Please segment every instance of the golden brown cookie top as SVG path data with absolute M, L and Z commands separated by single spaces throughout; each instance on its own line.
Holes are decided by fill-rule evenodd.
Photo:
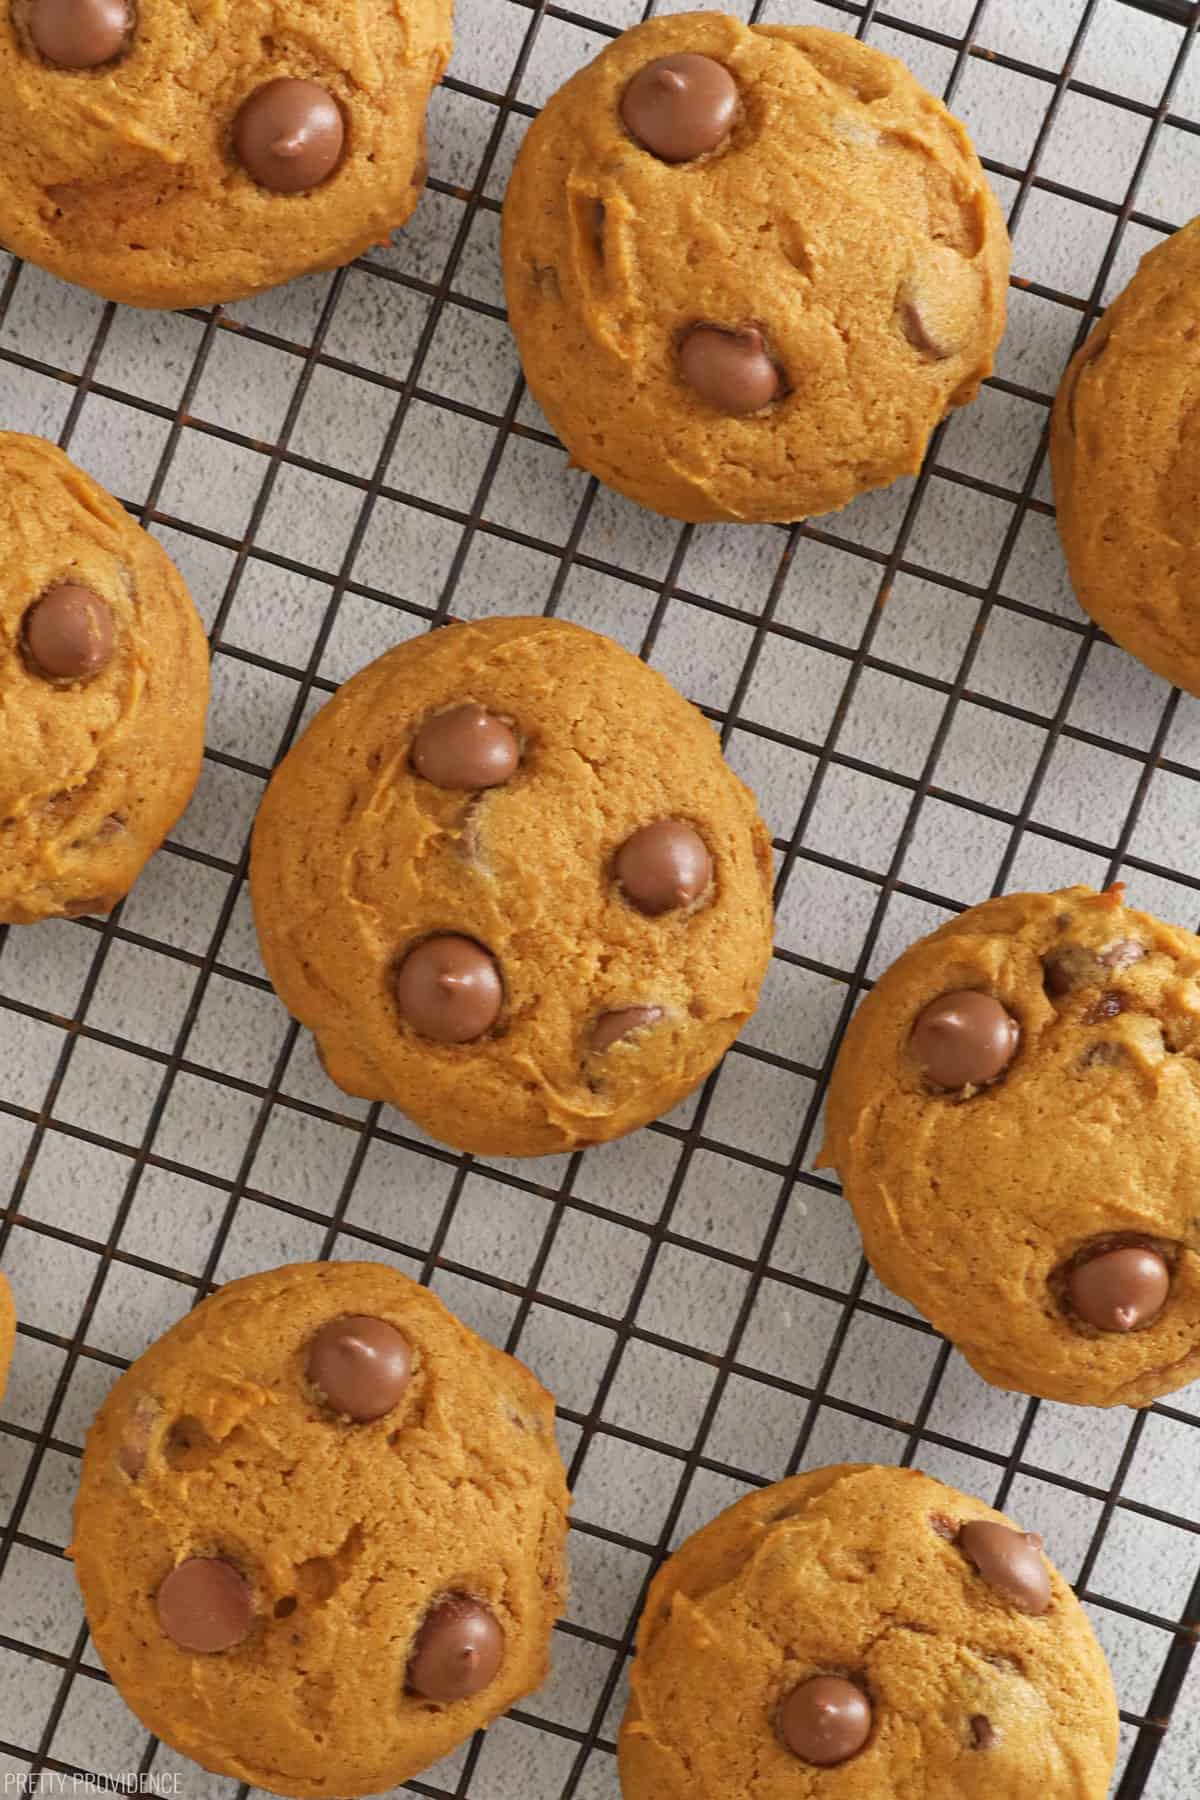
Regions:
M 308 1796 L 374 1792 L 408 1779 L 537 1685 L 545 1672 L 548 1634 L 562 1604 L 561 1553 L 568 1499 L 548 1395 L 520 1364 L 478 1339 L 424 1289 L 381 1263 L 292 1265 L 229 1284 L 179 1322 L 123 1375 L 97 1417 L 85 1451 L 73 1550 L 93 1638 L 126 1700 L 150 1728 L 207 1767 L 280 1793 Z
M 160 546 L 131 520 L 123 507 L 45 440 L 0 432 L 0 654 L 5 702 L 0 718 L 0 919 L 19 921 L 115 903 L 183 808 L 198 773 L 208 692 L 208 656 L 204 633 L 184 584 Z
M 0 14 L 0 238 L 20 255 L 112 298 L 146 306 L 194 305 L 240 297 L 312 269 L 330 267 L 383 238 L 412 211 L 423 184 L 424 113 L 430 89 L 440 78 L 450 54 L 450 0 L 401 0 L 387 7 L 364 0 L 333 6 L 246 0 L 155 0 L 16 0 Z
M 1075 589 L 1082 605 L 1122 646 L 1168 680 L 1200 694 L 1200 657 L 1193 624 L 1200 591 L 1200 345 L 1196 297 L 1200 276 L 1200 221 L 1195 221 L 1146 255 L 1133 281 L 1110 308 L 1071 363 L 1060 388 L 1054 412 L 1051 446 L 1058 519 Z
M 621 1781 L 628 1800 L 819 1800 L 826 1795 L 868 1800 L 901 1793 L 915 1800 L 1104 1800 L 1117 1751 L 1117 1708 L 1108 1669 L 1080 1604 L 1032 1536 L 983 1504 L 912 1469 L 846 1465 L 804 1474 L 749 1495 L 690 1538 L 655 1578 L 640 1626 L 631 1700 L 620 1738 Z
M 455 625 L 401 645 L 353 678 L 319 716 L 274 776 L 255 827 L 251 881 L 264 960 L 284 1003 L 315 1031 L 331 1075 L 353 1091 L 392 1100 L 434 1133 L 462 1146 L 511 1154 L 544 1154 L 619 1135 L 667 1108 L 711 1066 L 753 1010 L 771 946 L 770 845 L 750 794 L 725 764 L 715 730 L 667 681 L 617 644 L 565 621 L 533 616 Z
M 917 1306 L 992 1382 L 1058 1400 L 1100 1405 L 1148 1403 L 1200 1374 L 1200 938 L 1125 906 L 1121 885 L 1099 894 L 1081 886 L 1053 894 L 1018 894 L 976 906 L 909 949 L 883 976 L 852 1020 L 831 1081 L 824 1160 L 837 1167 L 880 1279 Z
M 510 309 L 530 386 L 577 461 L 641 503 L 682 519 L 788 519 L 829 511 L 919 465 L 930 433 L 949 409 L 973 398 L 1004 329 L 1009 250 L 1003 218 L 964 130 L 901 64 L 848 36 L 811 27 L 753 26 L 707 11 L 656 18 L 625 33 L 557 93 L 530 127 L 505 201 L 504 256 Z

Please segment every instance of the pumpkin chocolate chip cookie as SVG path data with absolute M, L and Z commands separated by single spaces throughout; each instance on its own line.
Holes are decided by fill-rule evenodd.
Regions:
M 1051 449 L 1058 523 L 1076 595 L 1084 609 L 1124 648 L 1169 681 L 1200 695 L 1200 654 L 1195 633 L 1200 594 L 1200 322 L 1196 298 L 1200 275 L 1200 223 L 1199 219 L 1146 255 L 1132 283 L 1109 309 L 1072 362 L 1061 385 L 1054 410 Z
M 920 467 L 932 430 L 949 411 L 974 399 L 1005 326 L 1009 247 L 1004 221 L 964 129 L 898 62 L 848 36 L 813 27 L 749 26 L 721 14 L 694 12 L 653 19 L 626 32 L 558 92 L 530 127 L 505 198 L 503 248 L 509 311 L 531 390 L 575 461 L 638 503 L 682 520 L 792 520 L 829 511 Z
M 1200 937 L 1125 907 L 1121 885 L 1100 894 L 1084 887 L 991 900 L 967 911 L 909 949 L 882 977 L 849 1026 L 831 1081 L 824 1162 L 837 1168 L 878 1277 L 922 1311 L 990 1382 L 1054 1400 L 1097 1405 L 1145 1405 L 1200 1375 Z
M 524 1367 L 470 1333 L 426 1290 L 383 1264 L 299 1264 L 230 1283 L 173 1327 L 116 1384 L 87 1437 L 72 1548 L 93 1639 L 119 1691 L 149 1730 L 214 1772 L 302 1799 L 376 1792 L 408 1780 L 537 1686 L 546 1674 L 549 1634 L 563 1604 L 562 1554 L 568 1496 L 554 1435 L 553 1402 Z
M 0 240 L 17 254 L 112 299 L 140 306 L 177 307 L 228 301 L 349 260 L 405 222 L 417 203 L 425 181 L 424 125 L 427 102 L 449 59 L 451 0 L 399 0 L 388 6 L 314 6 L 305 0 L 241 0 L 237 6 L 196 5 L 188 0 L 10 0 L 0 13 Z
M 1119 1722 L 1111 1677 L 1079 1601 L 1043 1554 L 1042 1543 L 978 1501 L 910 1469 L 847 1465 L 810 1472 L 749 1495 L 690 1538 L 655 1577 L 639 1629 L 629 1705 L 620 1736 L 620 1773 L 625 1800 L 808 1800 L 835 1794 L 849 1800 L 1030 1800 L 1104 1800 L 1116 1758 Z
M 315 1035 L 330 1077 L 348 1092 L 392 1102 L 440 1140 L 482 1153 L 533 1157 L 623 1135 L 670 1109 L 711 1070 L 753 1011 L 770 953 L 772 866 L 769 840 L 749 792 L 726 766 L 712 726 L 660 676 L 612 641 L 555 618 L 530 617 L 457 624 L 399 646 L 354 677 L 322 712 L 273 777 L 255 828 L 250 880 L 264 963 L 283 1002 Z
M 178 571 L 155 540 L 133 523 L 123 508 L 48 441 L 0 432 L 0 658 L 4 704 L 0 712 L 0 922 L 14 923 L 108 911 L 124 896 L 190 800 L 200 770 L 209 688 L 208 655 L 204 630 Z

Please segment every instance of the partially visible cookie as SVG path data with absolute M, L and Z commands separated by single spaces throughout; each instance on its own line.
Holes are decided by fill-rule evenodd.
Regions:
M 846 1465 L 801 1475 L 747 1496 L 690 1538 L 656 1575 L 639 1628 L 630 1701 L 620 1735 L 620 1774 L 625 1800 L 887 1800 L 1104 1800 L 1117 1755 L 1118 1717 L 1111 1677 L 1081 1605 L 1042 1551 L 1042 1542 L 983 1504 L 911 1469 Z
M 2 1400 L 6 1387 L 15 1344 L 16 1324 L 16 1313 L 10 1285 L 4 1275 L 0 1272 L 0 1400 Z
M 645 507 L 683 520 L 792 520 L 829 511 L 920 467 L 932 431 L 949 411 L 974 399 L 1005 328 L 1009 248 L 1003 217 L 964 129 L 902 64 L 849 36 L 813 27 L 747 24 L 716 12 L 658 16 L 624 33 L 554 95 L 528 129 L 504 203 L 503 252 L 509 312 L 529 386 L 576 463 Z
M 569 1498 L 554 1435 L 554 1402 L 523 1366 L 473 1335 L 427 1290 L 383 1264 L 338 1263 L 289 1266 L 230 1283 L 175 1325 L 117 1383 L 88 1434 L 75 1517 L 73 1555 L 94 1642 L 121 1695 L 150 1731 L 214 1772 L 301 1800 L 374 1793 L 407 1781 L 537 1686 L 546 1674 L 550 1631 L 564 1604 L 563 1544 Z
M 125 509 L 46 440 L 0 432 L 0 773 L 0 922 L 14 923 L 108 911 L 124 896 L 190 800 L 200 771 L 209 688 L 206 635 L 181 577 L 159 544 L 131 520 Z
M 1134 279 L 1104 315 L 1067 369 L 1054 408 L 1051 451 L 1058 524 L 1074 588 L 1082 606 L 1121 646 L 1172 683 L 1200 695 L 1200 647 L 1195 626 L 1200 603 L 1200 243 L 1200 219 L 1146 254 Z
M 306 273 L 344 264 L 408 219 L 426 181 L 425 112 L 450 55 L 452 0 L 396 0 L 390 5 L 312 5 L 309 0 L 240 0 L 235 6 L 168 0 L 11 0 L 0 12 L 0 239 L 18 255 L 113 299 L 140 306 L 181 307 L 233 300 Z
M 1200 1375 L 1200 937 L 1126 906 L 1120 884 L 1102 894 L 1081 886 L 1052 894 L 1019 894 L 974 906 L 907 950 L 881 977 L 850 1023 L 830 1084 L 823 1162 L 836 1166 L 879 1279 L 922 1311 L 990 1382 L 1066 1403 L 1144 1405 Z
M 725 763 L 715 730 L 666 680 L 614 642 L 554 617 L 501 618 L 451 626 L 398 646 L 355 676 L 322 711 L 273 776 L 255 826 L 250 882 L 264 963 L 285 1006 L 315 1033 L 329 1076 L 348 1092 L 393 1103 L 440 1140 L 481 1153 L 533 1157 L 617 1138 L 669 1110 L 709 1073 L 753 1012 L 771 951 L 773 867 L 769 840 L 750 793 Z

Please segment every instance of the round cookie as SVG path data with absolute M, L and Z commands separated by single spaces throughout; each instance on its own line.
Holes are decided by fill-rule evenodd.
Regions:
M 1041 1551 L 1041 1539 L 1018 1531 L 984 1504 L 911 1469 L 843 1464 L 796 1477 L 749 1495 L 691 1537 L 654 1578 L 640 1625 L 629 1703 L 620 1735 L 620 1774 L 625 1800 L 776 1800 L 878 1800 L 900 1794 L 912 1800 L 1104 1800 L 1118 1749 L 1118 1715 L 1111 1677 L 1079 1601 Z
M 124 896 L 188 804 L 200 771 L 209 687 L 208 650 L 204 631 L 181 577 L 158 543 L 134 523 L 122 507 L 51 444 L 36 438 L 0 432 L 0 647 L 5 703 L 0 716 L 0 923 L 14 923 L 108 911 Z
M 1051 453 L 1058 524 L 1075 592 L 1084 609 L 1124 648 L 1170 682 L 1200 695 L 1200 654 L 1194 629 L 1200 598 L 1200 318 L 1196 297 L 1200 278 L 1200 223 L 1198 219 L 1146 255 L 1135 278 L 1102 318 L 1070 364 L 1059 390 L 1053 414 Z
M 1054 894 L 1017 894 L 975 906 L 910 948 L 884 974 L 850 1023 L 831 1081 L 823 1162 L 837 1168 L 877 1276 L 925 1314 L 991 1383 L 1058 1401 L 1097 1405 L 1144 1405 L 1200 1376 L 1200 938 L 1124 906 L 1121 884 L 1100 895 L 1082 886 Z
M 355 676 L 323 711 L 272 778 L 255 827 L 250 880 L 263 960 L 284 1005 L 314 1033 L 330 1077 L 349 1093 L 392 1102 L 438 1139 L 480 1153 L 534 1157 L 618 1137 L 669 1110 L 708 1073 L 752 1014 L 771 950 L 771 844 L 748 791 L 726 766 L 713 728 L 662 677 L 612 641 L 557 619 L 532 616 L 453 625 L 401 645 Z
M 0 1400 L 3 1400 L 15 1345 L 16 1325 L 16 1313 L 10 1286 L 5 1276 L 0 1272 Z
M 347 263 L 409 218 L 425 185 L 425 107 L 450 57 L 452 0 L 399 0 L 388 6 L 313 6 L 305 0 L 241 0 L 237 6 L 198 6 L 186 0 L 11 0 L 0 12 L 0 239 L 15 253 L 111 299 L 135 305 L 173 308 L 233 300 L 307 273 Z
M 230 1283 L 171 1328 L 117 1383 L 92 1426 L 85 1449 L 72 1550 L 94 1642 L 122 1696 L 150 1731 L 213 1771 L 280 1794 L 308 1797 L 374 1793 L 407 1780 L 508 1708 L 545 1678 L 549 1633 L 564 1604 L 562 1549 L 569 1498 L 555 1441 L 553 1401 L 521 1364 L 477 1338 L 423 1288 L 381 1263 L 297 1264 Z
M 901 64 L 848 36 L 813 27 L 748 26 L 729 16 L 695 12 L 653 19 L 627 31 L 553 97 L 529 128 L 504 202 L 503 253 L 509 311 L 530 388 L 575 462 L 641 505 L 682 520 L 789 521 L 842 508 L 859 494 L 917 471 L 938 421 L 975 397 L 1005 327 L 1009 249 L 1004 220 L 965 131 Z

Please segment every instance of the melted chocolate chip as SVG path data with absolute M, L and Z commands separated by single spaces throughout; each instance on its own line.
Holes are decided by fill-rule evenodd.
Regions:
M 712 862 L 706 845 L 694 828 L 679 820 L 667 819 L 642 827 L 627 839 L 617 852 L 614 868 L 616 879 L 627 899 L 644 914 L 655 916 L 693 904 L 708 889 L 712 876 Z
M 901 329 L 908 343 L 924 357 L 932 361 L 944 361 L 957 354 L 963 347 L 963 332 L 961 324 L 939 307 L 934 296 L 927 287 L 917 283 L 909 283 L 902 292 L 898 302 L 898 315 Z
M 1046 958 L 1043 964 L 1043 980 L 1046 991 L 1052 998 L 1061 998 L 1070 992 L 1077 982 L 1084 978 L 1084 965 L 1091 962 L 1090 955 L 1079 947 L 1069 947 Z
M 847 1762 L 862 1750 L 872 1731 L 872 1707 L 866 1694 L 854 1683 L 837 1676 L 817 1676 L 797 1686 L 786 1697 L 779 1711 L 779 1732 L 785 1744 L 799 1760 L 818 1767 L 831 1767 Z
M 503 988 L 495 959 L 479 945 L 464 936 L 449 934 L 426 939 L 407 954 L 395 975 L 395 993 L 401 1016 L 418 1034 L 434 1041 L 453 1044 L 469 1042 L 482 1037 L 497 1021 L 503 1001 Z
M 473 702 L 433 715 L 422 724 L 413 742 L 411 761 L 419 776 L 444 789 L 474 791 L 501 785 L 509 780 L 520 762 L 520 749 L 515 733 L 503 720 Z
M 361 1423 L 378 1419 L 394 1408 L 406 1390 L 411 1376 L 412 1358 L 408 1342 L 396 1328 L 380 1318 L 354 1314 L 331 1321 L 319 1331 L 310 1345 L 307 1362 L 308 1379 L 334 1411 Z
M 1062 997 L 1076 987 L 1097 983 L 1103 978 L 1101 971 L 1123 969 L 1142 959 L 1147 953 L 1143 946 L 1129 938 L 1113 942 L 1098 952 L 1079 944 L 1065 944 L 1044 960 L 1044 981 L 1047 992 L 1054 998 Z
M 37 50 L 51 65 L 70 70 L 89 70 L 113 61 L 124 50 L 133 27 L 132 9 L 124 0 L 33 0 L 29 16 L 29 31 Z
M 600 1015 L 593 1026 L 590 1041 L 590 1048 L 595 1053 L 602 1053 L 626 1038 L 658 1022 L 663 1016 L 663 1008 L 655 1006 L 636 1006 L 609 1011 Z
M 1047 1565 L 1041 1553 L 1042 1539 L 1036 1534 L 1023 1533 L 994 1521 L 976 1520 L 963 1525 L 958 1535 L 959 1546 L 985 1582 L 1020 1612 L 1039 1617 L 1048 1610 L 1053 1593 Z
M 913 1027 L 910 1042 L 912 1054 L 929 1081 L 942 1089 L 955 1090 L 968 1086 L 982 1087 L 997 1079 L 1007 1068 L 1016 1052 L 1020 1028 L 997 999 L 988 994 L 966 989 L 944 994 L 924 1008 Z
M 50 589 L 27 610 L 23 625 L 23 645 L 26 661 L 33 672 L 49 680 L 68 682 L 89 681 L 102 672 L 112 658 L 115 628 L 110 607 L 97 593 L 77 583 L 65 582 Z
M 164 1633 L 182 1649 L 211 1655 L 232 1649 L 249 1637 L 254 1625 L 254 1609 L 250 1588 L 238 1571 L 225 1559 L 194 1556 L 175 1567 L 162 1582 L 155 1597 L 159 1622 Z
M 252 181 L 277 194 L 294 194 L 311 190 L 325 181 L 337 169 L 344 145 L 345 127 L 340 107 L 329 90 L 311 81 L 280 77 L 260 87 L 241 104 L 234 125 L 234 144 L 239 159 Z
M 644 66 L 629 83 L 621 101 L 621 116 L 629 132 L 643 147 L 662 160 L 671 163 L 689 162 L 718 148 L 733 127 L 738 107 L 738 87 L 726 67 L 703 54 L 684 53 L 660 58 Z
M 439 1602 L 427 1616 L 417 1636 L 408 1667 L 409 1688 L 428 1700 L 448 1704 L 475 1696 L 491 1685 L 501 1667 L 505 1648 L 505 1632 L 489 1607 L 465 1594 L 451 1594 Z
M 1126 1009 L 1126 998 L 1118 992 L 1107 989 L 1095 1002 L 1084 1016 L 1084 1022 L 1090 1024 L 1103 1022 L 1119 1016 Z
M 970 1723 L 973 1747 L 978 1750 L 990 1750 L 997 1741 L 997 1734 L 991 1722 L 985 1715 L 977 1714 L 971 1717 Z
M 768 353 L 762 333 L 752 326 L 729 329 L 699 325 L 688 331 L 679 348 L 679 367 L 682 378 L 706 405 L 727 416 L 744 417 L 763 411 L 778 396 L 781 384 L 779 371 Z
M 1072 1309 L 1081 1320 L 1103 1332 L 1126 1333 L 1153 1323 L 1168 1299 L 1172 1271 L 1163 1256 L 1149 1247 L 1129 1244 L 1101 1249 L 1077 1262 L 1067 1275 L 1066 1292 Z

